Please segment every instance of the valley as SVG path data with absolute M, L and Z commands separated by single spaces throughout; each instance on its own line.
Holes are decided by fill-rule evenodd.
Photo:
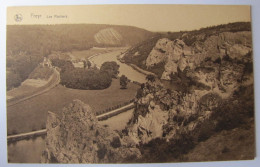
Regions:
M 51 75 L 42 69 L 38 72 L 33 71 L 28 75 L 28 71 L 19 75 L 30 76 L 21 83 L 29 83 L 43 91 L 34 92 L 30 87 L 19 86 L 15 87 L 19 80 L 13 84 L 7 92 L 7 136 L 35 131 L 44 130 L 44 134 L 39 136 L 31 136 L 22 140 L 8 142 L 8 150 L 9 162 L 62 163 L 144 163 L 237 160 L 253 159 L 255 155 L 254 122 L 254 83 L 251 27 L 249 22 L 238 22 L 204 28 L 199 30 L 161 33 L 153 33 L 131 27 L 100 25 L 90 25 L 70 26 L 60 25 L 56 27 L 43 26 L 42 31 L 49 31 L 53 33 L 64 28 L 61 34 L 71 32 L 69 36 L 71 43 L 56 46 L 50 51 L 43 52 L 43 60 L 51 63 L 58 79 L 52 82 Z M 10 55 L 11 62 L 8 68 L 12 73 L 16 74 L 21 62 L 15 61 L 16 55 Z M 36 64 L 28 52 L 21 53 L 21 55 L 27 58 L 29 63 Z M 21 92 L 17 101 L 12 103 L 11 98 L 15 96 L 15 91 Z M 79 35 L 76 30 L 82 33 L 83 36 L 93 40 L 85 41 Z M 27 147 L 32 154 L 22 152 Z M 39 32 L 38 27 L 28 27 Z M 82 27 L 86 28 L 89 32 L 82 32 Z M 133 30 L 128 34 L 123 33 L 129 30 Z M 17 27 L 10 28 L 13 32 Z M 137 35 L 130 38 L 130 34 Z

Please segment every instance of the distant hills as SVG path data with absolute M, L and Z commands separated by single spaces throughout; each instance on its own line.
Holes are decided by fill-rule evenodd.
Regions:
M 7 74 L 7 90 L 19 86 L 21 82 L 25 80 L 37 65 L 44 59 L 42 58 L 48 55 L 53 51 L 58 51 L 65 52 L 75 50 L 85 50 L 94 47 L 105 47 L 128 46 L 132 46 L 153 36 L 153 33 L 146 30 L 130 26 L 109 25 L 87 24 L 63 24 L 59 25 L 7 25 Z
M 28 51 L 32 52 L 42 50 L 50 51 L 51 50 L 67 51 L 73 49 L 86 49 L 90 48 L 94 46 L 98 47 L 119 46 L 129 46 L 134 45 L 138 43 L 151 37 L 153 33 L 146 30 L 130 26 L 109 25 L 89 24 L 63 24 L 59 25 L 7 25 L 7 50 L 18 51 Z

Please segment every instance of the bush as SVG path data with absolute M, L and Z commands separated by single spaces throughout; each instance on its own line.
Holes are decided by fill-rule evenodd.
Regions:
M 119 137 L 113 137 L 113 139 L 111 143 L 110 144 L 113 148 L 117 148 L 121 146 L 121 143 Z
M 99 144 L 98 147 L 97 155 L 99 159 L 103 159 L 105 156 L 107 152 L 107 149 L 104 144 Z
M 201 97 L 201 99 L 199 101 L 199 107 L 200 111 L 213 111 L 217 109 L 221 104 L 222 103 L 222 99 L 218 94 L 214 93 L 209 93 Z
M 194 147 L 194 145 L 193 138 L 187 134 L 183 134 L 185 135 L 181 135 L 179 139 L 171 139 L 168 143 L 165 139 L 161 138 L 157 138 L 152 140 L 148 143 L 143 145 L 140 145 L 140 150 L 143 155 L 143 156 L 140 160 L 140 162 L 155 163 L 164 162 L 168 162 L 173 161 L 185 154 Z
M 123 74 L 120 78 L 120 83 L 121 89 L 126 89 L 127 87 L 128 82 L 128 78 L 124 75 Z

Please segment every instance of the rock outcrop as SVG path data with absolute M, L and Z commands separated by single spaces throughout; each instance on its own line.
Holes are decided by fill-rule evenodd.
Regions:
M 138 160 L 142 160 L 144 154 L 150 153 L 159 148 L 168 149 L 165 146 L 173 147 L 167 152 L 177 157 L 181 154 L 186 153 L 196 144 L 206 139 L 220 130 L 229 130 L 243 124 L 242 119 L 252 117 L 253 109 L 253 84 L 251 32 L 230 32 L 212 33 L 209 37 L 205 34 L 197 34 L 191 45 L 187 45 L 184 41 L 185 34 L 179 39 L 172 41 L 166 38 L 159 39 L 144 63 L 149 70 L 159 65 L 163 65 L 164 70 L 160 79 L 171 80 L 170 86 L 155 78 L 151 79 L 146 83 L 142 84 L 136 95 L 134 112 L 125 129 L 120 134 L 98 124 L 98 121 L 91 111 L 90 107 L 77 100 L 64 109 L 61 118 L 50 112 L 49 111 L 47 125 L 47 136 L 46 149 L 43 154 L 43 162 L 84 163 L 126 162 L 130 157 Z M 137 51 L 133 54 L 137 57 L 142 53 Z M 173 88 L 174 83 L 179 89 Z M 158 146 L 159 144 L 163 144 L 164 146 Z M 183 150 L 181 146 L 185 146 Z
M 244 73 L 248 69 L 247 65 L 251 63 L 252 65 L 252 54 L 251 56 L 252 49 L 251 32 L 247 31 L 241 32 L 224 32 L 206 37 L 201 37 L 198 35 L 193 38 L 198 38 L 191 46 L 187 46 L 180 38 L 173 41 L 165 38 L 159 39 L 147 58 L 146 63 L 147 68 L 149 69 L 158 64 L 163 64 L 164 71 L 160 77 L 165 80 L 172 80 L 171 76 L 179 75 L 179 71 L 184 73 L 191 78 L 196 78 L 196 81 L 203 84 L 217 92 L 223 89 L 225 93 L 229 94 L 235 90 L 243 79 L 248 78 Z
M 137 144 L 141 143 L 145 144 L 154 139 L 159 138 L 165 138 L 168 140 L 178 139 L 181 135 L 185 135 L 191 133 L 195 133 L 195 131 L 200 131 L 204 125 L 209 123 L 213 119 L 211 116 L 215 111 L 216 107 L 218 107 L 222 98 L 216 94 L 207 91 L 195 92 L 186 94 L 182 94 L 176 91 L 171 91 L 164 88 L 162 86 L 160 83 L 154 83 L 148 82 L 142 89 L 142 96 L 136 100 L 136 106 L 134 114 L 130 122 L 127 127 L 129 137 Z M 215 126 L 211 123 L 212 128 Z
M 135 148 L 130 139 L 126 138 L 121 138 L 118 134 L 106 127 L 99 125 L 96 118 L 92 112 L 90 107 L 82 102 L 78 100 L 74 100 L 73 102 L 63 109 L 62 115 L 63 116 L 59 117 L 55 114 L 51 112 L 48 112 L 47 127 L 46 150 L 43 152 L 42 159 L 42 163 L 107 163 L 111 162 L 118 163 L 122 161 L 128 157 L 133 155 L 138 157 L 140 154 L 139 150 Z

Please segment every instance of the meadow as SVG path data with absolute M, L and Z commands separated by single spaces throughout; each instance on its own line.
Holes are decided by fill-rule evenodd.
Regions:
M 67 88 L 61 85 L 58 86 L 45 93 L 28 100 L 26 100 L 15 105 L 7 107 L 7 131 L 8 135 L 21 133 L 44 129 L 47 117 L 47 112 L 51 111 L 58 114 L 61 114 L 62 108 L 70 103 L 75 99 L 78 99 L 91 106 L 93 113 L 122 104 L 129 101 L 135 97 L 136 92 L 139 87 L 138 85 L 131 83 L 127 84 L 127 89 L 120 89 L 119 79 L 113 79 L 111 86 L 109 88 L 101 90 L 85 90 L 73 89 Z

